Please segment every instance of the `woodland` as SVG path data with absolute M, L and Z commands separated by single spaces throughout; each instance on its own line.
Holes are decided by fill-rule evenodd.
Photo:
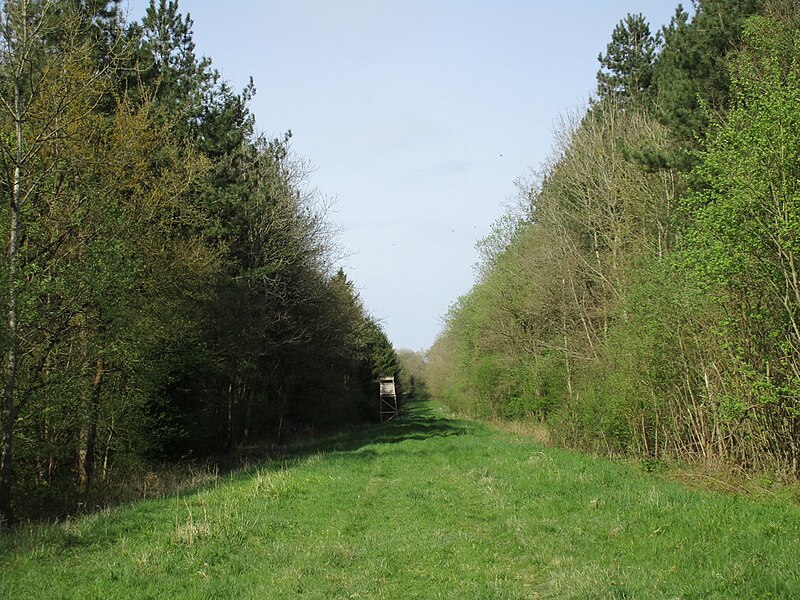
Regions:
M 627 14 L 611 33 L 589 105 L 562 117 L 549 161 L 519 179 L 516 204 L 481 243 L 477 283 L 451 307 L 437 341 L 425 354 L 396 350 L 337 263 L 340 253 L 323 197 L 309 184 L 310 165 L 291 152 L 291 131 L 275 139 L 259 134 L 248 106 L 256 86 L 235 91 L 194 47 L 191 21 L 173 0 L 152 0 L 142 20 L 128 23 L 117 0 L 6 0 L 0 12 L 0 183 L 5 194 L 0 230 L 4 244 L 0 282 L 3 393 L 0 432 L 0 519 L 6 524 L 102 508 L 129 496 L 125 487 L 146 485 L 156 465 L 197 464 L 254 446 L 268 447 L 378 418 L 375 380 L 380 375 L 395 375 L 411 397 L 432 396 L 456 413 L 482 419 L 534 422 L 554 445 L 641 460 L 654 467 L 663 461 L 731 468 L 780 481 L 796 481 L 800 473 L 800 10 L 795 0 L 696 0 L 689 11 L 678 5 L 669 24 L 654 32 L 642 14 Z
M 800 186 L 800 4 L 795 0 L 696 0 L 655 32 L 640 13 L 622 18 L 602 54 L 592 101 L 562 119 L 549 160 L 519 180 L 517 202 L 482 241 L 475 285 L 453 305 L 433 346 L 425 352 L 396 351 L 344 272 L 324 199 L 309 184 L 310 166 L 291 152 L 291 132 L 275 139 L 259 134 L 248 106 L 256 87 L 235 91 L 194 47 L 191 21 L 173 0 L 151 0 L 143 19 L 128 23 L 117 0 L 4 0 L 0 14 L 0 179 L 3 191 L 0 343 L 3 390 L 0 459 L 0 598 L 800 598 Z M 399 417 L 379 422 L 377 377 L 393 374 L 405 395 Z
M 335 266 L 340 250 L 325 214 L 326 202 L 308 183 L 309 165 L 290 152 L 291 131 L 274 140 L 257 133 L 248 102 L 256 91 L 252 83 L 238 93 L 222 80 L 209 59 L 196 55 L 190 18 L 181 14 L 174 0 L 152 0 L 142 21 L 126 22 L 119 0 L 7 0 L 0 11 L 0 182 L 4 195 L 0 231 L 4 244 L 0 282 L 2 302 L 2 446 L 0 450 L 0 519 L 6 523 L 101 506 L 153 464 L 219 455 L 249 444 L 277 443 L 296 435 L 376 418 L 374 382 L 377 375 L 398 374 L 398 358 L 377 320 L 367 313 L 351 281 Z
M 605 52 L 600 54 L 596 89 L 589 106 L 562 118 L 549 160 L 520 180 L 518 202 L 481 243 L 477 283 L 451 307 L 444 330 L 428 353 L 427 378 L 432 394 L 462 414 L 491 419 L 533 420 L 542 424 L 552 443 L 584 450 L 640 459 L 653 466 L 663 461 L 727 468 L 793 482 L 800 474 L 800 7 L 794 0 L 696 0 L 689 12 L 678 6 L 669 24 L 654 32 L 642 14 L 629 14 L 615 27 Z

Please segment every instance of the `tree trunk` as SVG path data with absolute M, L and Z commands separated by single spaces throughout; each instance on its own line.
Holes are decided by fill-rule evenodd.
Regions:
M 18 260 L 20 203 L 23 151 L 22 113 L 20 88 L 18 84 L 15 89 L 14 105 L 16 121 L 16 163 L 14 167 L 13 185 L 10 203 L 10 217 L 8 259 L 9 294 L 8 299 L 7 327 L 8 331 L 8 346 L 6 366 L 6 378 L 3 395 L 3 412 L 2 425 L 3 439 L 0 451 L 0 515 L 7 525 L 13 524 L 14 520 L 12 497 L 13 438 L 16 416 L 14 392 L 15 392 L 18 355 L 17 301 L 18 294 L 17 285 L 17 264 Z
M 100 397 L 104 368 L 103 358 L 97 358 L 95 374 L 93 380 L 90 410 L 88 420 L 81 435 L 82 441 L 78 459 L 79 484 L 81 492 L 85 493 L 91 485 L 93 480 L 97 439 L 97 425 L 100 409 Z

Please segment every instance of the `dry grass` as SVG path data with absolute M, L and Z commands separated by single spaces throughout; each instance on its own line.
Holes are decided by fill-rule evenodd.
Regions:
M 763 497 L 778 497 L 785 498 L 800 504 L 800 481 L 788 473 L 781 473 L 774 467 L 760 471 L 748 471 L 735 464 L 725 463 L 711 458 L 704 460 L 695 456 L 693 461 L 688 461 L 683 456 L 675 460 L 668 458 L 661 461 L 644 461 L 640 464 L 648 471 L 657 471 L 691 489 Z M 494 428 L 549 448 L 559 447 L 545 423 L 534 421 L 508 420 L 494 418 L 486 421 Z M 637 460 L 623 457 L 613 453 L 597 452 L 591 453 L 636 464 Z
M 527 421 L 509 421 L 496 419 L 489 422 L 494 427 L 511 434 L 528 438 L 544 446 L 551 447 L 554 445 L 549 429 L 544 423 Z

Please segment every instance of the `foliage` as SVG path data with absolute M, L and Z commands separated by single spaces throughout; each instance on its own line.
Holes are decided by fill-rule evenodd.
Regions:
M 797 100 L 800 90 L 800 35 L 797 28 L 760 15 L 747 21 L 744 35 L 747 45 L 734 64 L 734 107 L 713 137 L 696 170 L 696 191 L 686 198 L 686 209 L 694 215 L 693 227 L 688 231 L 687 264 L 718 304 L 723 317 L 717 337 L 729 355 L 717 376 L 740 398 L 732 416 L 748 427 L 732 433 L 756 439 L 757 451 L 778 455 L 783 461 L 796 466 L 800 460 L 800 415 L 797 403 L 800 396 L 800 291 L 797 267 L 800 236 L 800 109 Z
M 429 353 L 428 378 L 433 393 L 455 409 L 474 416 L 543 420 L 558 443 L 616 455 L 633 455 L 652 462 L 666 459 L 734 464 L 747 470 L 800 475 L 800 425 L 797 402 L 800 391 L 800 291 L 797 274 L 800 123 L 797 100 L 800 95 L 800 17 L 796 3 L 774 0 L 763 2 L 701 0 L 692 18 L 680 8 L 667 28 L 649 80 L 650 53 L 634 42 L 647 38 L 643 17 L 630 16 L 615 29 L 598 80 L 598 95 L 585 114 L 567 118 L 557 135 L 553 157 L 524 195 L 531 202 L 527 213 L 501 221 L 493 234 L 479 246 L 485 252 L 478 283 L 452 307 L 443 332 Z M 647 94 L 652 102 L 630 102 L 636 94 Z
M 425 371 L 427 359 L 424 353 L 400 348 L 397 352 L 397 357 L 400 367 L 400 386 L 406 399 L 409 400 L 428 400 L 430 395 L 427 384 Z
M 398 372 L 397 358 L 389 340 L 364 307 L 343 272 L 333 273 L 335 242 L 320 198 L 307 192 L 308 166 L 291 154 L 289 135 L 272 141 L 256 134 L 247 103 L 255 92 L 253 84 L 236 94 L 212 68 L 210 60 L 196 56 L 190 18 L 182 16 L 175 1 L 152 1 L 141 23 L 124 24 L 116 1 L 20 0 L 5 3 L 0 24 L 0 84 L 2 88 L 0 177 L 7 194 L 0 229 L 7 243 L 0 292 L 8 314 L 1 337 L 5 356 L 0 507 L 5 521 L 32 516 L 49 503 L 50 515 L 103 496 L 102 488 L 138 461 L 212 454 L 248 443 L 278 442 L 298 432 L 376 418 L 377 401 L 373 383 L 378 374 Z
M 649 25 L 642 14 L 629 15 L 619 23 L 612 32 L 612 39 L 607 48 L 606 53 L 598 56 L 601 68 L 597 75 L 597 94 L 600 100 L 615 100 L 622 104 L 641 105 L 650 89 L 652 84 L 655 59 L 660 41 L 659 37 L 652 34 Z
M 694 5 L 694 14 L 691 19 L 686 11 L 679 5 L 671 21 L 662 31 L 664 45 L 655 63 L 653 81 L 656 92 L 656 113 L 681 142 L 696 149 L 697 140 L 702 139 L 715 115 L 721 115 L 729 106 L 730 77 L 727 67 L 730 57 L 740 45 L 742 24 L 746 18 L 754 14 L 760 4 L 759 0 L 698 0 Z

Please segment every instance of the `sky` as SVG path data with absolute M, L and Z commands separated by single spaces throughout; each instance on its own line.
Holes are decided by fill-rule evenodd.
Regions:
M 197 53 L 209 57 L 224 79 L 240 90 L 252 75 L 258 93 L 250 104 L 259 131 L 273 137 L 292 130 L 292 152 L 313 164 L 310 185 L 333 203 L 327 219 L 339 230 L 340 264 L 354 283 L 368 311 L 380 322 L 396 349 L 427 350 L 441 330 L 448 308 L 475 283 L 476 242 L 490 233 L 492 223 L 506 213 L 515 195 L 515 180 L 527 176 L 547 159 L 560 116 L 584 108 L 594 89 L 599 53 L 604 52 L 614 26 L 629 13 L 643 13 L 654 31 L 669 21 L 678 3 L 665 0 L 320 0 L 179 0 L 179 9 L 191 15 Z M 143 17 L 148 0 L 123 0 L 131 21 Z

